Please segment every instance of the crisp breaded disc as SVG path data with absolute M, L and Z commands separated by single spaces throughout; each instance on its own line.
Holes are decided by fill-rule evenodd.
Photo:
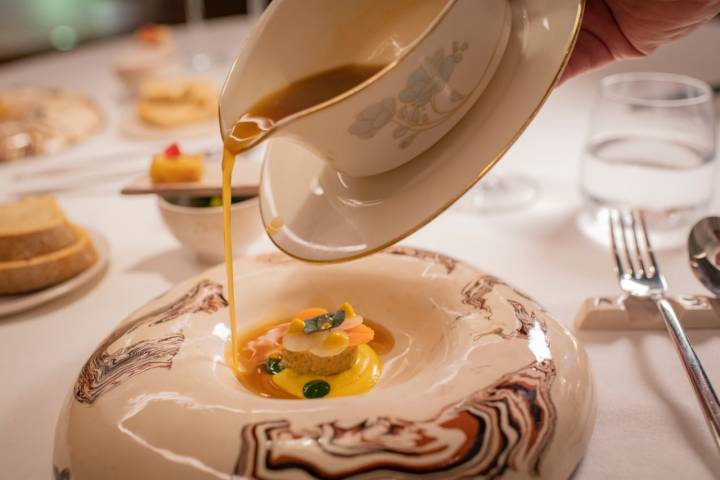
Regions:
M 352 365 L 356 356 L 356 347 L 350 347 L 337 355 L 329 357 L 321 357 L 308 352 L 294 352 L 284 349 L 282 351 L 282 362 L 284 367 L 302 375 L 309 375 L 328 376 L 335 375 L 349 369 Z

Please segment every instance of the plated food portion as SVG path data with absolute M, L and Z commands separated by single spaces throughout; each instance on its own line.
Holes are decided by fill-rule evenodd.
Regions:
M 56 152 L 87 139 L 101 128 L 104 122 L 104 118 L 97 104 L 82 94 L 58 88 L 30 87 L 7 87 L 0 90 L 0 162 L 20 159 L 33 156 Z
M 137 87 L 137 97 L 133 101 L 130 108 L 125 112 L 121 127 L 122 133 L 128 137 L 141 139 L 184 138 L 201 135 L 210 135 L 217 130 L 218 118 L 217 107 L 218 89 L 213 80 L 202 76 L 190 76 L 186 74 L 169 72 L 142 80 Z
M 357 314 L 349 303 L 344 303 L 337 311 L 329 311 L 324 308 L 314 307 L 298 311 L 288 320 L 279 324 L 252 330 L 241 338 L 234 350 L 239 357 L 240 368 L 236 373 L 240 381 L 250 390 L 260 395 L 275 398 L 303 398 L 307 399 L 343 396 L 365 393 L 375 386 L 382 372 L 381 355 L 391 350 L 393 345 L 392 336 L 384 329 L 370 327 L 363 317 Z
M 315 267 L 276 253 L 235 260 L 239 341 L 231 343 L 224 265 L 182 283 L 124 320 L 98 347 L 81 369 L 61 414 L 56 432 L 54 469 L 72 479 L 214 479 L 218 478 L 295 479 L 513 478 L 568 479 L 585 452 L 594 422 L 595 394 L 586 355 L 571 334 L 531 298 L 495 277 L 442 254 L 408 248 L 395 248 L 352 263 Z M 232 353 L 237 351 L 239 370 L 233 368 Z
M 176 51 L 171 30 L 167 26 L 155 24 L 147 24 L 137 30 L 130 45 L 113 60 L 113 67 L 117 76 L 131 92 L 136 92 L 142 82 L 147 79 L 159 75 L 173 64 Z
M 147 80 L 140 85 L 137 113 L 140 120 L 147 125 L 153 127 L 170 129 L 210 121 L 217 118 L 217 89 L 211 81 L 203 79 L 161 78 Z
M 0 205 L 0 295 L 15 295 L 33 292 L 59 284 L 81 273 L 91 267 L 97 260 L 97 253 L 89 234 L 81 227 L 71 223 L 53 197 L 35 197 Z

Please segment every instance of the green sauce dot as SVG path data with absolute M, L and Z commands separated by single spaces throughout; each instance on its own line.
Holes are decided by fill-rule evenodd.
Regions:
M 281 363 L 281 359 L 276 357 L 271 357 L 266 360 L 264 365 L 266 373 L 273 375 L 280 373 L 284 368 Z
M 305 398 L 311 399 L 320 398 L 324 397 L 329 394 L 330 390 L 330 385 L 326 381 L 320 380 L 314 380 L 306 383 L 303 387 L 303 394 Z

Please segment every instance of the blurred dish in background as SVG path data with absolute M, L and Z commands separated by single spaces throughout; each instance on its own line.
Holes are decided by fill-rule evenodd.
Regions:
M 136 31 L 135 40 L 131 46 L 115 58 L 113 64 L 114 72 L 131 93 L 135 93 L 143 81 L 151 77 L 159 75 L 162 71 L 173 63 L 176 51 L 170 28 L 160 25 L 150 24 L 142 27 Z
M 0 90 L 0 162 L 24 158 L 38 155 L 55 153 L 86 139 L 99 130 L 104 125 L 104 117 L 98 105 L 92 100 L 78 93 L 56 88 L 34 87 L 14 87 Z
M 217 115 L 218 96 L 216 87 L 210 80 L 200 79 L 168 79 L 147 80 L 141 84 L 137 106 L 137 113 L 140 120 L 149 126 L 161 128 L 173 128 L 215 119 Z
M 139 97 L 132 111 L 126 113 L 127 117 L 122 124 L 122 132 L 130 137 L 155 138 L 180 137 L 202 135 L 216 132 L 218 128 L 218 89 L 212 80 L 203 77 L 154 78 L 143 81 L 139 89 Z
M 153 156 L 145 174 L 135 178 L 122 188 L 121 193 L 125 195 L 154 194 L 175 197 L 216 197 L 222 194 L 222 175 L 219 151 L 210 149 L 205 151 L 192 151 L 182 149 L 178 143 L 173 143 Z M 262 151 L 243 156 L 243 161 L 239 161 L 232 186 L 232 196 L 253 197 L 258 196 Z

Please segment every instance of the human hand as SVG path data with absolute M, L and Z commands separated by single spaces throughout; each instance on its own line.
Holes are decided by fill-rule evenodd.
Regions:
M 636 58 L 650 54 L 660 46 L 683 36 L 720 13 L 720 0 L 586 0 L 585 14 L 575 48 L 562 77 L 563 81 L 616 60 Z

